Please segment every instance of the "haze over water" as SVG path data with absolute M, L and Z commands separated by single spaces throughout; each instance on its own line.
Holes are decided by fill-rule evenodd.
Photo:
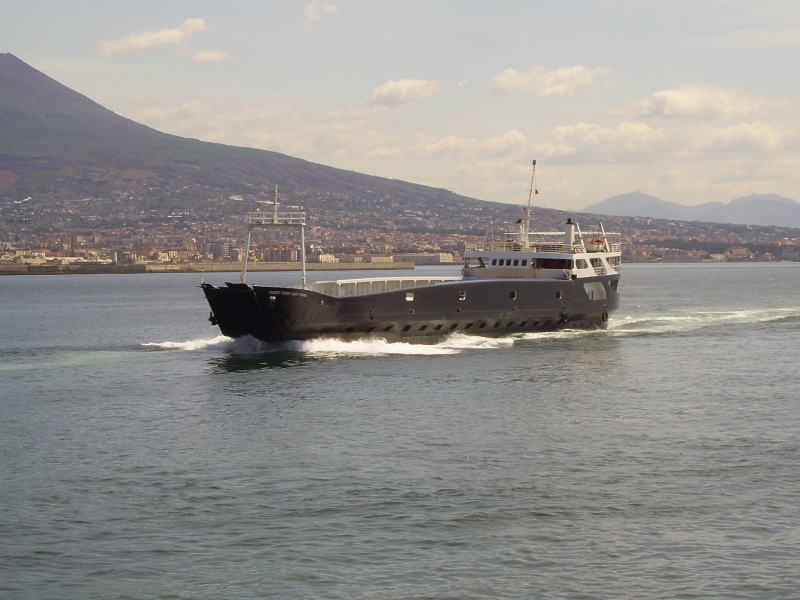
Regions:
M 276 346 L 225 338 L 205 320 L 209 312 L 194 275 L 7 277 L 0 279 L 0 598 L 262 598 L 266 597 L 607 598 L 796 598 L 800 593 L 798 540 L 800 475 L 800 378 L 796 364 L 800 316 L 800 264 L 624 265 L 620 307 L 606 332 L 563 332 L 490 340 L 457 336 L 434 346 L 325 340 Z M 295 274 L 257 274 L 254 281 L 294 282 Z M 213 284 L 237 275 L 218 274 Z

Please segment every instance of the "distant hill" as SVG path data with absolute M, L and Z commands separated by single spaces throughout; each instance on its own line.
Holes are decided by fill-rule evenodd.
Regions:
M 0 54 L 0 195 L 52 194 L 75 197 L 109 192 L 125 178 L 155 178 L 162 188 L 178 189 L 185 182 L 220 190 L 227 194 L 252 193 L 253 189 L 277 184 L 288 197 L 299 192 L 313 192 L 351 197 L 368 195 L 373 198 L 387 197 L 408 207 L 454 205 L 499 205 L 462 196 L 443 189 L 362 174 L 317 164 L 274 152 L 199 141 L 163 133 L 120 116 L 42 73 L 11 54 Z
M 583 212 L 595 214 L 689 221 L 788 227 L 796 228 L 800 227 L 800 204 L 793 200 L 775 194 L 751 195 L 733 199 L 728 203 L 712 202 L 694 206 L 684 206 L 673 202 L 665 201 L 641 192 L 633 192 L 626 194 L 612 197 L 585 208 Z

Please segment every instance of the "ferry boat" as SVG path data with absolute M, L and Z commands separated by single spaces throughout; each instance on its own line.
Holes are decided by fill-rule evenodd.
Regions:
M 516 223 L 516 231 L 500 240 L 492 239 L 463 253 L 464 264 L 461 277 L 391 277 L 347 279 L 306 284 L 305 259 L 302 255 L 302 284 L 297 287 L 249 285 L 245 282 L 251 233 L 255 227 L 299 227 L 304 251 L 305 213 L 300 211 L 278 212 L 277 195 L 273 214 L 261 212 L 247 214 L 247 243 L 240 282 L 219 287 L 205 283 L 200 284 L 211 308 L 210 323 L 218 326 L 224 335 L 235 338 L 249 335 L 266 342 L 332 337 L 341 339 L 382 338 L 391 341 L 433 342 L 454 333 L 494 337 L 567 328 L 606 328 L 610 316 L 619 306 L 618 285 L 621 272 L 621 246 L 600 224 L 585 231 L 569 218 L 562 232 L 530 232 L 530 197 L 535 191 L 535 160 L 526 215 Z

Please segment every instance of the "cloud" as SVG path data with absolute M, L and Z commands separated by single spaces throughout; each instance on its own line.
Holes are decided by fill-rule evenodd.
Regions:
M 307 28 L 314 22 L 318 21 L 327 15 L 332 15 L 339 12 L 339 7 L 335 5 L 325 5 L 320 7 L 318 0 L 313 0 L 305 7 L 304 14 L 304 21 Z
M 450 155 L 468 156 L 466 155 L 500 156 L 521 150 L 528 143 L 525 135 L 517 130 L 510 130 L 501 135 L 488 138 L 470 138 L 453 135 L 440 138 L 425 133 L 417 133 L 415 143 L 408 148 L 409 154 L 417 156 Z
M 579 95 L 579 90 L 593 85 L 601 78 L 608 77 L 611 73 L 610 69 L 600 67 L 591 69 L 582 65 L 577 65 L 556 70 L 549 70 L 543 65 L 534 65 L 527 70 L 519 71 L 509 68 L 493 76 L 489 83 L 489 87 L 492 92 L 503 95 L 519 92 L 528 93 L 533 93 L 542 98 L 571 98 Z
M 186 19 L 182 24 L 175 28 L 141 33 L 134 32 L 122 38 L 116 40 L 99 42 L 95 49 L 95 53 L 101 56 L 112 56 L 146 52 L 172 45 L 183 44 L 189 37 L 195 33 L 207 30 L 210 28 L 202 18 Z
M 702 119 L 741 118 L 754 113 L 760 113 L 769 108 L 779 108 L 789 105 L 788 101 L 768 98 L 754 98 L 741 92 L 712 85 L 696 84 L 660 91 L 647 98 L 639 100 L 636 109 L 636 117 L 647 117 L 687 118 Z
M 758 121 L 750 123 L 743 123 L 732 126 L 720 128 L 711 128 L 704 132 L 695 143 L 691 146 L 690 150 L 695 152 L 714 153 L 726 151 L 731 152 L 756 152 L 766 150 L 772 151 L 781 148 L 787 142 L 796 141 L 797 137 L 792 131 L 776 125 Z
M 572 126 L 556 127 L 544 142 L 535 146 L 537 150 L 550 157 L 572 157 L 571 162 L 638 162 L 651 160 L 654 153 L 671 148 L 674 143 L 672 130 L 665 128 L 654 128 L 642 123 L 623 122 L 612 128 L 582 122 Z
M 226 52 L 219 50 L 199 50 L 193 54 L 191 60 L 195 63 L 217 63 L 229 60 L 229 56 Z
M 404 79 L 396 81 L 390 81 L 373 90 L 373 94 L 364 102 L 368 106 L 394 106 L 412 101 L 424 99 L 444 93 L 444 88 L 439 80 Z

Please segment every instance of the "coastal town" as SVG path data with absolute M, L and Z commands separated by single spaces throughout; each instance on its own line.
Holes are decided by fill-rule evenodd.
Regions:
M 95 272 L 102 265 L 112 265 L 123 272 L 198 270 L 198 264 L 212 270 L 238 270 L 244 256 L 244 215 L 250 211 L 272 212 L 275 192 L 267 187 L 247 193 L 223 194 L 199 185 L 160 187 L 134 175 L 121 189 L 79 199 L 53 190 L 22 198 L 0 194 L 0 273 Z M 306 260 L 312 264 L 338 264 L 340 268 L 392 267 L 459 263 L 465 249 L 504 235 L 522 214 L 523 206 L 485 202 L 404 203 L 402 199 L 367 193 L 350 195 L 296 192 L 287 198 L 279 197 L 280 206 L 299 206 L 307 213 Z M 800 261 L 800 231 L 796 229 L 577 214 L 578 222 L 590 225 L 602 219 L 606 230 L 620 236 L 625 262 Z M 291 232 L 256 230 L 248 259 L 253 267 L 297 263 L 301 258 L 300 240 Z M 534 219 L 539 229 L 559 229 L 568 213 L 534 206 Z

